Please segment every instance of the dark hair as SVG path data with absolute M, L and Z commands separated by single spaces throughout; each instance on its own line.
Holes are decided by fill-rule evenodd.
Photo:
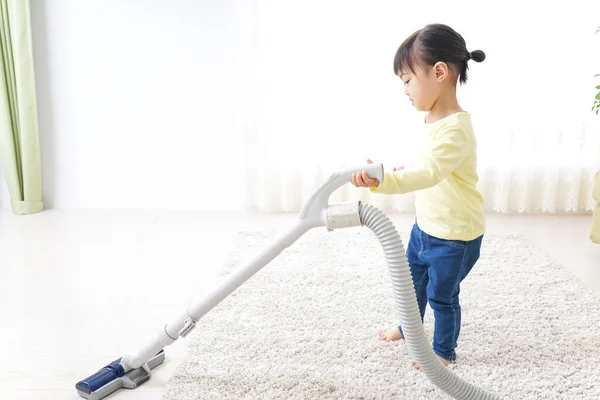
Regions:
M 410 35 L 401 45 L 398 49 L 394 58 L 394 73 L 398 75 L 407 66 L 409 70 L 414 72 L 413 68 L 415 64 L 434 65 L 438 62 L 443 62 L 454 65 L 459 74 L 459 79 L 461 84 L 466 83 L 467 79 L 468 61 L 471 59 L 477 62 L 482 62 L 485 58 L 485 53 L 479 49 L 472 52 L 468 51 L 463 37 L 449 26 L 442 24 L 430 24 Z

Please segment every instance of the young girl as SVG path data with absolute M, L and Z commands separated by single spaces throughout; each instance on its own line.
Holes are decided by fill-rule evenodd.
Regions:
M 478 180 L 477 170 L 476 142 L 469 114 L 458 104 L 456 92 L 457 82 L 466 83 L 469 60 L 480 62 L 486 58 L 481 50 L 469 52 L 462 36 L 446 25 L 432 23 L 417 31 L 405 40 L 397 51 L 394 60 L 394 71 L 404 83 L 405 93 L 418 111 L 427 111 L 421 143 L 417 150 L 420 160 L 415 167 L 396 168 L 391 172 L 386 172 L 383 184 L 363 172 L 353 175 L 352 182 L 356 187 L 370 187 L 374 193 L 395 194 L 416 192 L 416 221 L 410 235 L 407 254 L 422 320 L 428 301 L 434 313 L 435 324 L 434 328 L 433 349 L 444 365 L 454 362 L 456 358 L 455 350 L 461 327 L 461 308 L 459 302 L 460 284 L 478 260 L 485 227 L 482 196 L 476 187 Z M 398 326 L 381 333 L 381 338 L 386 341 L 403 339 L 402 328 Z

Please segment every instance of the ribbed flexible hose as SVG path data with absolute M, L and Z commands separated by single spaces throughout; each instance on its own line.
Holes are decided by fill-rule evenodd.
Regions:
M 400 322 L 410 356 L 415 360 L 431 382 L 439 388 L 454 398 L 462 400 L 492 400 L 501 399 L 496 395 L 485 391 L 463 380 L 441 364 L 434 352 L 429 342 L 422 323 L 415 293 L 412 277 L 402 241 L 395 227 L 388 217 L 374 206 L 361 204 L 359 211 L 361 223 L 372 230 L 382 245 L 387 262 L 392 283 L 395 302 L 400 315 Z

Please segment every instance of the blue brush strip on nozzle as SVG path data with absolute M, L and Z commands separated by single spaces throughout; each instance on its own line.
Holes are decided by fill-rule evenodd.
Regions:
M 94 392 L 113 380 L 123 376 L 125 371 L 120 363 L 121 358 L 104 367 L 94 374 L 76 384 L 76 389 L 83 391 L 89 394 Z

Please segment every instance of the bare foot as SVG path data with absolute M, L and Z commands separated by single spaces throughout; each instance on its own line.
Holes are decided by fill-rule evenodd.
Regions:
M 383 340 L 387 342 L 394 341 L 402 339 L 404 339 L 403 335 L 399 331 L 398 327 L 395 327 L 383 332 L 380 332 L 380 338 Z
M 440 361 L 444 366 L 449 366 L 447 365 L 452 364 L 456 363 L 454 361 L 450 361 L 438 356 L 438 358 Z M 417 363 L 413 363 L 413 369 L 414 367 L 417 371 L 422 372 L 421 369 Z

